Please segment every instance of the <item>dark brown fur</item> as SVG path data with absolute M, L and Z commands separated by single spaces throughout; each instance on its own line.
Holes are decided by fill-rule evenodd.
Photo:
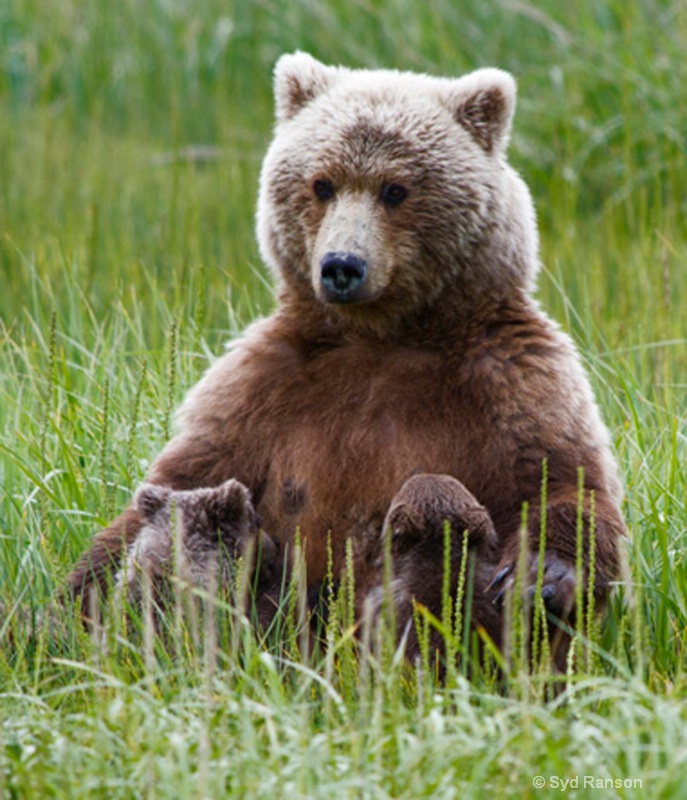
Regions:
M 597 544 L 596 576 L 600 597 L 617 574 L 617 538 L 624 526 L 607 482 L 602 454 L 588 442 L 587 420 L 567 415 L 569 400 L 560 367 L 567 359 L 547 327 L 524 307 L 494 308 L 491 321 L 431 343 L 428 329 L 422 347 L 401 341 L 377 342 L 355 337 L 321 342 L 305 339 L 286 313 L 280 313 L 248 340 L 222 400 L 222 414 L 205 414 L 195 422 L 191 435 L 180 433 L 154 465 L 149 480 L 176 489 L 219 484 L 231 475 L 253 489 L 262 525 L 278 543 L 289 544 L 298 526 L 305 543 L 309 582 L 316 583 L 325 577 L 329 531 L 336 572 L 342 570 L 346 539 L 352 538 L 361 585 L 368 565 L 379 557 L 382 526 L 406 480 L 419 471 L 453 476 L 476 497 L 489 514 L 495 530 L 496 546 L 489 563 L 515 563 L 522 506 L 527 501 L 533 549 L 537 549 L 543 458 L 548 460 L 547 549 L 574 564 L 579 467 L 583 468 L 585 488 L 595 491 Z M 140 524 L 138 514 L 130 509 L 95 540 L 92 550 L 74 570 L 69 584 L 78 595 L 96 579 L 103 586 L 109 565 L 118 563 L 123 543 L 131 543 Z M 481 603 L 491 620 L 494 592 L 476 598 L 474 616 L 479 617 Z M 416 575 L 413 580 L 440 591 L 440 573 Z M 442 529 L 449 510 L 440 504 L 433 525 Z M 298 486 L 302 507 L 294 514 L 293 486 Z M 439 567 L 443 539 L 437 538 Z

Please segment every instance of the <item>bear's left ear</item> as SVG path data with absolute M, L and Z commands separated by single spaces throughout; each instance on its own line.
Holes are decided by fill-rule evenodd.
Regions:
M 323 64 L 308 54 L 300 51 L 294 53 L 281 56 L 276 65 L 274 78 L 276 111 L 278 121 L 284 121 L 292 118 L 305 106 L 320 94 L 327 90 L 335 81 L 337 74 L 337 69 Z
M 444 100 L 455 118 L 488 154 L 506 150 L 515 107 L 516 85 L 514 78 L 507 72 L 492 67 L 478 70 L 452 82 L 444 96 Z

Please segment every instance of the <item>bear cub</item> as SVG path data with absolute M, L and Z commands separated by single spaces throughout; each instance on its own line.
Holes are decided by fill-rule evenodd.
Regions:
M 230 479 L 217 487 L 178 491 L 152 484 L 143 484 L 134 495 L 133 506 L 140 515 L 142 526 L 135 540 L 128 548 L 123 565 L 116 577 L 115 585 L 121 592 L 125 587 L 130 603 L 141 602 L 146 579 L 154 587 L 158 587 L 174 575 L 188 586 L 208 589 L 212 585 L 228 584 L 238 558 L 248 555 L 251 562 L 259 559 L 260 579 L 268 578 L 278 550 L 270 537 L 260 530 L 248 490 L 236 480 Z

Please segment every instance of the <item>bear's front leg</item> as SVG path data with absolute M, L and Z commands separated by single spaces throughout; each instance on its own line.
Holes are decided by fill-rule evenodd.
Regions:
M 472 620 L 484 628 L 497 645 L 500 641 L 500 613 L 492 604 L 485 601 L 484 591 L 494 570 L 497 536 L 489 513 L 460 481 L 448 475 L 420 474 L 412 477 L 404 483 L 390 505 L 384 523 L 383 536 L 389 537 L 393 572 L 391 594 L 394 604 L 397 629 L 400 636 L 406 638 L 406 656 L 412 660 L 419 654 L 420 647 L 413 614 L 416 604 L 424 606 L 438 619 L 442 619 L 446 563 L 446 525 L 449 532 L 450 594 L 454 599 L 462 562 L 464 534 L 468 535 L 468 563 L 466 567 L 470 572 Z M 379 614 L 383 601 L 383 589 L 379 586 L 369 594 L 373 612 Z M 435 630 L 429 638 L 432 651 L 443 651 L 441 637 Z
M 525 605 L 531 605 L 540 579 L 540 538 L 544 530 L 544 557 L 541 566 L 541 597 L 547 614 L 551 653 L 554 666 L 564 672 L 570 642 L 569 629 L 575 628 L 578 611 L 576 604 L 581 596 L 583 603 L 582 614 L 586 613 L 589 598 L 593 597 L 595 612 L 603 612 L 611 585 L 619 576 L 619 546 L 625 534 L 625 525 L 615 502 L 602 491 L 595 492 L 593 501 L 589 490 L 581 502 L 578 487 L 568 487 L 551 494 L 544 513 L 536 504 L 529 510 L 527 531 L 529 550 L 526 556 L 521 583 Z M 515 534 L 505 544 L 501 559 L 487 588 L 487 595 L 494 606 L 500 606 L 517 584 L 518 556 L 521 535 Z M 582 560 L 578 567 L 578 553 Z

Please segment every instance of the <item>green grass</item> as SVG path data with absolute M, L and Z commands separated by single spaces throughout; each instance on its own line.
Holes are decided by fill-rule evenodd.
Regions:
M 0 797 L 404 797 L 561 796 L 550 777 L 579 779 L 578 797 L 680 797 L 687 789 L 683 760 L 687 741 L 687 215 L 685 127 L 687 12 L 678 0 L 497 2 L 258 1 L 4 0 L 0 10 L 0 608 Z M 531 186 L 539 211 L 545 268 L 539 292 L 543 304 L 573 334 L 584 355 L 614 441 L 627 491 L 629 585 L 616 594 L 600 638 L 601 653 L 552 701 L 536 679 L 515 673 L 498 690 L 488 678 L 452 675 L 447 689 L 403 667 L 388 648 L 353 659 L 344 610 L 327 653 L 304 660 L 291 647 L 269 652 L 231 614 L 223 646 L 189 636 L 171 654 L 125 637 L 105 650 L 64 613 L 47 631 L 38 617 L 95 530 L 122 508 L 166 439 L 172 409 L 229 337 L 275 302 L 252 235 L 257 175 L 272 125 L 270 70 L 280 52 L 305 48 L 326 61 L 457 74 L 490 63 L 515 72 L 521 96 L 510 157 Z M 642 780 L 642 788 L 585 789 L 585 777 Z M 193 145 L 214 148 L 206 161 L 183 157 Z M 536 775 L 548 779 L 544 790 L 533 787 Z

